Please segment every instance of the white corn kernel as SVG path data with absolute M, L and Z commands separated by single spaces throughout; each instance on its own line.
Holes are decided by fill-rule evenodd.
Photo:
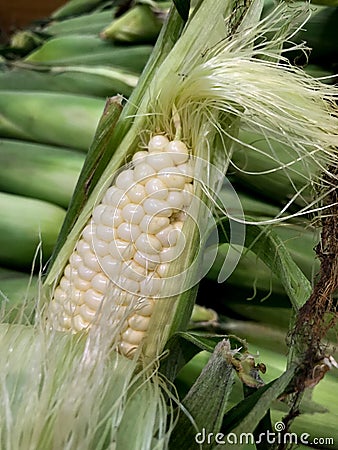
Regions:
M 155 270 L 160 262 L 160 257 L 158 253 L 153 253 L 151 254 L 138 251 L 137 251 L 134 256 L 134 261 L 146 269 L 150 271 Z
M 91 287 L 96 290 L 100 293 L 105 294 L 107 288 L 109 283 L 109 281 L 106 275 L 100 273 L 93 277 L 93 278 L 91 281 L 91 286 L 88 287 L 88 289 Z
M 138 345 L 140 344 L 142 340 L 145 336 L 144 332 L 134 330 L 130 328 L 129 328 L 124 332 L 122 334 L 122 339 L 131 344 Z
M 146 151 L 137 151 L 133 156 L 132 160 L 134 164 L 134 166 L 139 163 L 147 161 L 146 160 L 147 155 L 148 157 L 148 152 Z
M 184 198 L 182 192 L 173 190 L 169 192 L 167 197 L 166 200 L 168 204 L 171 208 L 180 210 L 183 208 L 184 202 Z
M 86 305 L 90 308 L 96 311 L 100 308 L 104 297 L 103 294 L 91 288 L 84 293 L 83 300 Z
M 161 135 L 154 135 L 149 141 L 148 145 L 148 149 L 149 153 L 157 152 L 166 150 L 166 146 L 168 145 L 169 141 L 165 136 Z
M 97 257 L 103 257 L 109 254 L 109 243 L 100 239 L 96 236 L 93 237 L 92 247 L 94 252 Z
M 142 280 L 139 285 L 140 287 L 140 291 L 141 295 L 148 297 L 151 296 L 156 296 L 161 290 L 163 286 L 163 280 L 160 278 L 154 273 L 153 273 Z
M 135 314 L 130 318 L 128 319 L 128 323 L 130 328 L 137 331 L 143 331 L 143 332 L 147 331 L 149 325 L 150 317 Z
M 148 181 L 150 177 L 152 177 L 157 174 L 156 173 L 155 169 L 147 163 L 144 162 L 137 165 L 134 170 L 134 177 L 135 181 L 144 184 Z
M 89 251 L 83 256 L 83 262 L 88 268 L 97 271 L 95 272 L 99 272 L 101 270 L 101 266 L 100 265 L 97 257 L 93 252 Z
M 166 185 L 160 179 L 156 178 L 151 178 L 150 180 L 146 182 L 145 186 L 145 190 L 148 197 L 149 198 L 153 198 L 161 200 L 165 200 L 167 198 L 168 194 L 168 189 Z
M 178 169 L 180 169 L 177 167 L 168 167 L 164 169 L 161 169 L 158 173 L 159 179 L 164 183 L 165 183 L 168 188 L 179 189 L 179 190 L 183 189 L 186 182 L 186 180 L 185 176 L 181 174 Z
M 101 259 L 100 258 L 100 263 L 102 268 L 105 273 L 111 280 L 115 278 L 120 273 L 122 265 L 121 260 L 120 258 L 114 258 L 110 255 L 108 255 Z
M 139 183 L 137 183 L 128 189 L 128 196 L 131 202 L 138 204 L 142 203 L 143 201 L 146 197 L 146 193 L 143 185 Z
M 162 217 L 147 215 L 145 215 L 141 222 L 139 226 L 141 231 L 145 233 L 154 234 L 158 233 L 160 231 L 169 225 L 170 221 L 168 217 Z
M 137 239 L 135 243 L 135 246 L 138 251 L 151 254 L 154 253 L 161 251 L 162 247 L 161 243 L 157 237 L 150 234 L 145 233 L 141 233 L 139 237 Z
M 177 165 L 185 163 L 188 159 L 189 157 L 188 150 L 186 146 L 182 141 L 175 140 L 168 143 L 165 149 L 170 155 L 174 163 Z
M 140 236 L 141 232 L 140 227 L 137 225 L 125 222 L 124 222 L 118 226 L 117 231 L 117 237 L 121 239 L 132 243 L 133 242 Z
M 84 320 L 85 321 L 89 322 L 93 322 L 97 315 L 97 311 L 94 310 L 88 307 L 86 306 L 88 305 L 82 305 L 79 309 L 79 313 Z
M 155 215 L 165 217 L 170 217 L 172 213 L 172 209 L 168 207 L 168 203 L 166 201 L 160 200 L 153 198 L 148 198 L 144 201 L 143 205 L 144 211 L 149 215 Z
M 164 168 L 174 166 L 174 163 L 172 159 L 168 153 L 162 152 L 163 153 L 158 153 L 150 154 L 147 158 L 147 163 L 150 166 L 157 172 Z
M 91 280 L 97 273 L 96 271 L 92 270 L 83 264 L 79 266 L 77 270 L 78 270 L 78 274 L 80 278 L 87 281 L 91 281 Z
M 97 225 L 96 230 L 96 234 L 99 239 L 104 241 L 107 242 L 111 242 L 115 237 L 116 239 L 116 229 L 112 227 L 104 225 Z
M 134 171 L 131 169 L 126 169 L 128 170 L 123 170 L 117 177 L 115 183 L 116 186 L 120 189 L 124 191 L 128 189 L 134 182 Z
M 105 211 L 106 205 L 102 204 L 98 204 L 94 209 L 92 214 L 93 222 L 98 225 L 102 223 L 101 218 L 101 214 Z
M 122 211 L 122 216 L 123 218 L 126 222 L 138 225 L 142 220 L 145 214 L 143 207 L 141 205 L 133 203 L 130 203 L 124 207 Z
M 116 259 L 118 259 L 122 261 L 131 259 L 133 256 L 135 252 L 133 245 L 129 242 L 119 239 L 114 239 L 108 246 L 109 255 Z

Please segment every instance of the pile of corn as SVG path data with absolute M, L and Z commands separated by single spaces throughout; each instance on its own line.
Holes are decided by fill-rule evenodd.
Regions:
M 9 45 L 1 49 L 0 76 L 0 279 L 1 307 L 5 321 L 22 322 L 22 301 L 26 302 L 24 314 L 32 321 L 37 303 L 30 300 L 53 252 L 82 168 L 104 110 L 106 98 L 119 94 L 126 99 L 131 95 L 147 62 L 171 4 L 164 1 L 115 2 L 71 0 L 46 19 L 12 35 Z M 190 205 L 193 188 L 191 149 L 179 136 L 165 134 L 160 129 L 157 134 L 147 135 L 127 167 L 109 184 L 108 189 L 95 206 L 61 274 L 46 313 L 46 320 L 56 332 L 87 330 L 102 312 L 103 298 L 113 298 L 112 309 L 120 312 L 112 320 L 108 314 L 109 326 L 115 326 L 118 337 L 114 341 L 120 353 L 129 357 L 139 354 L 139 345 L 151 329 L 150 322 L 157 296 L 165 289 L 162 279 L 168 275 L 170 264 L 180 252 L 180 239 Z M 273 228 L 311 284 L 318 270 L 313 248 L 318 241 L 318 228 L 313 226 L 312 215 L 298 214 L 311 200 L 313 186 L 305 184 L 309 172 L 316 171 L 316 163 L 296 161 L 285 144 L 275 145 L 268 159 L 269 146 L 261 134 L 241 129 L 238 140 L 258 147 L 262 151 L 249 153 L 239 145 L 233 155 L 227 175 L 238 194 L 246 217 L 256 222 L 267 222 L 296 214 L 287 224 L 277 222 Z M 223 242 L 219 247 L 216 260 L 202 283 L 197 302 L 219 313 L 219 319 L 198 326 L 216 327 L 247 340 L 251 353 L 259 352 L 260 358 L 268 367 L 267 382 L 281 374 L 286 363 L 284 341 L 292 308 L 283 284 L 250 249 L 243 255 L 231 276 L 222 285 L 215 285 L 229 245 Z M 337 64 L 335 27 L 326 25 L 337 18 L 336 8 L 329 6 L 314 6 L 314 13 L 307 25 L 308 33 L 298 31 L 296 42 L 305 39 L 313 49 L 306 70 L 316 76 L 327 76 L 326 83 L 334 83 Z M 309 401 L 296 425 L 296 433 L 309 431 L 317 419 L 325 434 L 335 438 L 335 445 L 321 448 L 338 448 L 338 436 L 334 425 L 338 412 L 328 404 L 329 395 L 337 381 L 337 375 L 331 375 L 320 384 L 314 398 L 322 407 Z M 187 392 L 196 377 L 194 363 L 199 374 L 210 354 L 202 353 L 188 365 L 176 381 L 177 388 Z M 239 383 L 230 399 L 230 405 L 236 404 L 241 396 Z M 217 287 L 217 301 L 209 299 L 208 290 Z M 274 324 L 275 314 L 287 318 L 286 324 Z M 143 402 L 150 395 L 135 382 Z M 126 448 L 126 438 L 121 431 L 119 448 Z M 278 408 L 273 410 L 274 421 L 280 420 L 282 415 Z M 156 448 L 155 441 L 143 445 L 138 448 Z M 266 2 L 264 15 L 272 8 L 271 2 Z M 120 428 L 127 430 L 125 415 Z M 109 279 L 117 286 L 112 290 L 109 286 Z M 226 188 L 219 193 L 226 199 Z

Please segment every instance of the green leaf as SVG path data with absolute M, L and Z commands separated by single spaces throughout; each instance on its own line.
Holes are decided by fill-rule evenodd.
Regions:
M 254 393 L 240 402 L 225 415 L 223 421 L 221 431 L 224 435 L 228 435 L 231 431 L 231 439 L 234 440 L 238 439 L 242 433 L 254 433 L 254 432 L 262 419 L 270 408 L 272 404 L 285 390 L 292 379 L 295 371 L 295 367 L 292 367 L 282 374 L 279 378 L 260 388 Z M 220 445 L 213 447 L 216 449 L 224 449 L 229 450 L 235 447 L 226 439 L 226 445 Z M 244 444 L 238 442 L 235 449 L 240 449 Z
M 216 346 L 213 354 L 200 375 L 182 402 L 183 407 L 176 426 L 172 433 L 169 445 L 170 449 L 184 448 L 185 450 L 198 449 L 199 445 L 196 441 L 196 437 L 197 433 L 202 433 L 205 428 L 216 434 L 220 428 L 229 395 L 232 389 L 234 378 L 234 372 L 232 362 L 232 354 L 229 340 L 222 340 Z
M 245 247 L 253 251 L 271 270 L 279 279 L 283 285 L 288 295 L 293 306 L 296 311 L 305 303 L 311 294 L 312 290 L 310 283 L 298 266 L 291 257 L 282 240 L 269 226 L 251 225 L 246 225 Z M 218 228 L 220 243 L 227 243 L 229 234 L 229 223 L 227 218 L 219 219 Z
M 213 352 L 217 344 L 221 341 L 226 338 L 230 340 L 232 346 L 240 344 L 242 348 L 246 346 L 240 339 L 233 336 L 214 334 L 207 334 L 187 332 L 177 332 L 167 342 L 165 349 L 168 353 L 167 357 L 161 361 L 160 372 L 169 380 L 173 381 L 181 368 L 185 366 L 195 355 L 201 351 Z

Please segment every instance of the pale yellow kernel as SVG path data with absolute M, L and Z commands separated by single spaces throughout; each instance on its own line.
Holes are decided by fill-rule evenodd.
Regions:
M 75 250 L 70 257 L 70 259 L 69 260 L 72 267 L 76 268 L 81 264 L 82 264 L 83 259 Z
M 122 189 L 115 188 L 109 199 L 109 205 L 121 209 L 127 204 L 130 202 L 129 196 L 127 195 L 125 190 L 120 190 Z
M 175 229 L 174 228 L 172 224 L 169 224 L 167 227 L 157 233 L 156 232 L 156 237 L 161 243 L 163 247 L 169 247 L 170 245 L 169 237 L 171 232 Z
M 132 329 L 133 328 L 126 328 L 128 329 L 121 334 L 122 340 L 135 345 L 139 345 L 144 337 L 145 337 L 145 333 L 141 331 L 137 331 Z
M 173 246 L 171 247 L 163 248 L 163 249 L 160 253 L 160 257 L 161 263 L 166 263 L 175 261 L 179 256 L 181 252 L 178 246 Z
M 79 309 L 79 313 L 82 317 L 84 321 L 89 322 L 93 322 L 94 320 L 97 316 L 97 310 L 94 310 L 90 308 L 86 305 L 82 305 Z
M 122 216 L 125 221 L 129 223 L 139 225 L 142 220 L 145 214 L 144 210 L 141 204 L 130 203 L 124 207 L 122 211 Z
M 140 288 L 140 284 L 136 281 L 129 278 L 128 278 L 122 274 L 116 278 L 112 281 L 125 292 L 122 292 L 121 295 L 122 296 L 126 294 L 134 294 L 132 295 L 138 294 Z
M 99 264 L 97 256 L 92 252 L 89 251 L 85 253 L 85 254 L 83 257 L 83 261 L 86 266 L 91 269 L 97 272 L 98 272 L 102 269 L 101 268 Z
M 139 283 L 140 289 L 140 294 L 143 296 L 154 296 L 158 295 L 161 290 L 163 286 L 163 280 L 160 278 L 154 273 L 152 273 Z
M 109 253 L 113 258 L 121 260 L 121 261 L 126 260 L 130 260 L 133 256 L 135 252 L 135 250 L 133 244 L 129 242 L 125 241 L 121 239 L 114 239 L 108 246 Z
M 99 239 L 104 241 L 107 242 L 111 242 L 115 237 L 116 239 L 116 228 L 109 226 L 101 225 L 97 225 L 96 231 L 96 235 Z
M 103 257 L 109 254 L 109 243 L 100 239 L 99 239 L 95 236 L 94 235 L 93 240 L 92 247 L 95 254 L 97 258 L 99 257 Z
M 88 322 L 84 320 L 81 316 L 82 315 L 77 315 L 71 318 L 71 320 L 72 328 L 76 330 L 74 331 L 81 331 L 87 328 L 89 324 L 88 323 Z
M 137 331 L 143 331 L 143 332 L 147 331 L 147 330 L 149 326 L 150 317 L 134 314 L 128 321 L 129 327 Z
M 83 304 L 84 291 L 81 291 L 77 289 L 72 289 L 72 290 L 69 294 L 69 298 L 70 302 L 74 305 L 81 306 L 79 305 Z
M 156 268 L 156 272 L 161 278 L 166 276 L 167 270 L 168 272 L 169 265 L 166 263 L 160 263 L 162 264 L 158 264 Z
M 137 345 L 133 345 L 127 342 L 121 342 L 120 344 L 119 342 L 118 348 L 119 352 L 123 355 L 130 358 L 131 357 L 134 355 L 137 349 Z
M 138 251 L 136 251 L 133 260 L 143 267 L 148 270 L 155 270 L 160 262 L 160 258 L 158 253 L 153 253 L 151 254 Z
M 93 278 L 91 281 L 91 285 L 88 289 L 91 287 L 100 293 L 105 294 L 109 283 L 109 280 L 105 274 L 100 273 L 93 277 Z
M 159 200 L 154 198 L 148 198 L 144 200 L 143 205 L 144 211 L 149 215 L 154 215 L 164 217 L 170 217 L 172 214 L 172 208 L 169 207 L 167 202 L 163 200 Z
M 183 142 L 178 140 L 175 140 L 168 143 L 165 149 L 165 151 L 169 153 L 174 163 L 177 165 L 185 163 L 188 159 L 189 157 L 188 150 L 186 146 Z
M 140 236 L 141 232 L 140 228 L 138 225 L 126 222 L 123 222 L 117 229 L 117 237 L 125 241 L 130 242 L 134 242 Z
M 84 255 L 91 250 L 91 246 L 86 242 L 82 239 L 81 238 L 78 242 L 76 247 L 77 251 L 81 258 L 83 258 Z
M 162 151 L 165 151 L 167 144 L 168 146 L 169 140 L 165 136 L 161 135 L 155 135 L 149 140 L 148 145 L 148 150 L 150 153 Z
M 168 194 L 168 189 L 165 183 L 158 178 L 152 178 L 147 181 L 145 185 L 145 189 L 146 193 L 149 198 L 153 198 L 161 200 L 165 200 L 167 198 Z
M 137 151 L 133 156 L 132 160 L 134 164 L 135 165 L 146 161 L 146 157 L 148 156 L 148 152 L 146 151 Z
M 90 308 L 96 311 L 99 309 L 102 303 L 104 296 L 103 294 L 99 292 L 94 289 L 89 289 L 84 293 L 83 298 L 84 303 Z
M 125 169 L 127 170 L 124 170 L 120 173 L 119 174 L 116 179 L 115 184 L 118 188 L 124 191 L 126 191 L 134 182 L 134 171 L 130 169 Z
M 104 211 L 105 211 L 106 205 L 102 204 L 98 204 L 94 209 L 92 215 L 93 222 L 97 225 L 98 225 L 102 222 L 101 220 L 101 216 Z
M 73 267 L 71 267 L 73 266 L 69 264 L 65 267 L 64 271 L 64 275 L 71 281 L 73 278 L 78 276 L 78 269 Z M 77 266 L 80 267 L 80 266 L 81 265 Z
M 183 208 L 184 202 L 183 192 L 181 191 L 177 191 L 173 190 L 169 192 L 167 197 L 166 200 L 169 206 L 172 208 L 180 210 Z
M 182 192 L 183 197 L 184 201 L 184 206 L 186 207 L 190 205 L 192 201 L 194 192 L 194 188 L 192 183 L 185 183 L 184 189 Z
M 87 225 L 86 225 L 82 232 L 82 238 L 89 244 L 93 243 L 92 242 L 93 237 L 95 236 L 96 230 L 96 225 L 93 223 L 91 222 Z
M 153 314 L 154 308 L 154 300 L 153 300 L 149 298 L 141 298 L 135 307 L 135 311 L 136 311 L 138 315 L 146 316 L 150 316 Z
M 60 288 L 66 293 L 70 290 L 71 286 L 71 284 L 68 278 L 64 276 L 63 276 L 60 281 Z
M 138 238 L 135 243 L 135 246 L 138 251 L 151 254 L 153 253 L 157 253 L 162 250 L 162 245 L 158 238 L 153 235 L 145 233 L 141 233 L 141 234 Z
M 77 277 L 72 280 L 71 279 L 72 283 L 71 287 L 69 290 L 70 294 L 74 289 L 74 287 L 80 290 L 81 291 L 85 291 L 89 289 L 92 281 L 86 281 L 79 277 Z
M 185 164 L 180 164 L 178 167 L 179 171 L 184 175 L 186 184 L 187 183 L 191 183 L 193 180 L 194 173 L 193 168 L 191 163 L 183 163 Z
M 120 274 L 122 266 L 122 264 L 121 259 L 114 258 L 110 255 L 108 255 L 101 259 L 100 258 L 100 262 L 102 269 L 105 273 L 110 279 L 113 279 Z
M 154 176 L 155 174 L 156 176 L 156 170 L 151 166 L 147 163 L 143 162 L 139 163 L 134 169 L 134 177 L 135 181 L 141 184 L 145 184 L 149 179 L 149 178 Z M 128 190 L 128 194 L 129 196 L 129 192 Z
M 161 181 L 169 188 L 174 189 L 183 189 L 186 181 L 186 177 L 180 173 L 179 168 L 177 167 L 168 167 L 164 169 L 162 169 L 158 172 L 158 176 Z
M 160 152 L 162 153 L 151 153 L 147 158 L 147 163 L 150 166 L 157 172 L 164 168 L 174 166 L 174 163 L 170 155 L 164 152 Z
M 147 270 L 136 262 L 132 260 L 133 261 L 124 262 L 122 263 L 121 274 L 127 278 L 138 282 L 142 281 L 147 275 Z
M 53 297 L 55 301 L 60 302 L 58 303 L 63 304 L 66 300 L 67 299 L 67 295 L 63 289 L 59 286 L 55 289 Z
M 130 202 L 132 202 L 136 204 L 141 204 L 145 198 L 146 194 L 145 189 L 143 185 L 139 183 L 136 183 L 128 189 L 128 196 L 130 200 Z
M 72 329 L 72 319 L 66 315 L 62 314 L 63 315 L 59 314 L 57 317 L 57 320 L 59 324 L 59 326 L 61 330 L 68 330 Z
M 169 225 L 170 221 L 168 217 L 153 216 L 149 215 L 145 215 L 140 224 L 140 230 L 145 233 L 156 234 Z
M 92 270 L 84 265 L 83 264 L 79 266 L 77 270 L 78 271 L 78 275 L 84 280 L 89 281 L 98 273 L 96 271 Z
M 122 211 L 121 209 L 115 206 L 106 206 L 105 210 L 101 215 L 101 221 L 102 225 L 113 228 L 117 227 L 123 222 Z
M 77 314 L 78 314 L 79 309 L 78 309 L 77 305 L 75 305 L 71 302 L 67 300 L 67 301 L 63 302 L 65 303 L 61 306 L 63 307 L 63 312 L 70 317 L 74 316 Z

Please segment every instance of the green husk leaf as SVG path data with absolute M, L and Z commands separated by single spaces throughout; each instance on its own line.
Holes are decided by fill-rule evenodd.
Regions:
M 312 288 L 310 283 L 294 261 L 287 250 L 283 242 L 273 230 L 273 228 L 264 226 L 254 225 L 248 225 L 246 228 L 246 234 L 245 247 L 251 250 L 275 273 L 282 283 L 288 295 L 293 306 L 296 311 L 304 304 L 312 292 Z M 220 242 L 228 242 L 229 231 L 228 230 L 228 219 L 219 220 L 219 228 Z M 219 277 L 219 280 L 223 279 Z
M 234 372 L 232 362 L 232 355 L 229 340 L 223 340 L 217 344 L 211 357 L 198 378 L 182 402 L 184 414 L 179 416 L 177 424 L 171 435 L 169 448 L 174 449 L 180 447 L 188 450 L 199 448 L 199 446 L 195 440 L 196 433 L 200 433 L 202 429 L 206 429 L 210 432 L 217 433 L 220 427 L 227 403 L 228 397 L 232 389 L 234 377 Z

